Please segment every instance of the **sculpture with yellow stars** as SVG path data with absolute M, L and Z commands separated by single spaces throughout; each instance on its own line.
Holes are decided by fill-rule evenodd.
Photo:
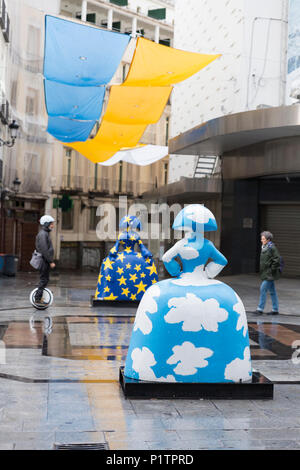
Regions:
M 120 223 L 120 228 L 122 229 L 114 246 L 110 251 L 108 255 L 103 261 L 101 266 L 94 300 L 104 300 L 134 302 L 139 301 L 148 288 L 158 281 L 158 276 L 156 267 L 151 252 L 145 247 L 136 230 L 141 228 L 141 223 L 135 216 L 125 216 Z M 139 251 L 134 250 L 136 244 Z

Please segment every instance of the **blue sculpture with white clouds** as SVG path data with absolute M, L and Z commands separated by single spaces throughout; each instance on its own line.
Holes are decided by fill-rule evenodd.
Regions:
M 217 224 L 214 215 L 202 205 L 195 204 L 185 207 L 175 218 L 173 228 L 185 231 L 185 237 L 164 254 L 163 261 L 172 278 L 161 281 L 148 288 L 143 296 L 138 308 L 134 324 L 124 371 L 125 377 L 146 381 L 167 382 L 208 383 L 233 382 L 247 382 L 252 380 L 252 374 L 247 320 L 243 303 L 234 290 L 224 283 L 214 279 L 221 271 L 227 263 L 226 258 L 217 250 L 212 242 L 204 238 L 204 232 L 217 230 Z M 182 268 L 176 258 L 181 262 Z

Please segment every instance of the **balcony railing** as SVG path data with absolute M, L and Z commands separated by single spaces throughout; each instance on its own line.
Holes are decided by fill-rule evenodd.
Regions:
M 61 189 L 70 190 L 83 191 L 83 176 L 63 175 L 61 181 Z
M 134 196 L 140 196 L 145 192 L 150 191 L 155 188 L 155 183 L 149 183 L 130 180 L 123 179 L 121 180 L 117 179 L 101 178 L 67 175 L 53 178 L 52 187 L 53 189 L 58 190 L 81 191 L 106 195 L 116 196 L 120 194 Z
M 92 192 L 96 192 L 109 193 L 109 189 L 110 181 L 108 178 L 102 178 L 90 177 L 88 181 L 88 190 Z

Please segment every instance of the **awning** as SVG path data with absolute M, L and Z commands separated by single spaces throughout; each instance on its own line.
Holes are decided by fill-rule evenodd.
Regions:
M 170 154 L 204 155 L 223 155 L 233 150 L 262 142 L 287 137 L 300 136 L 300 106 L 296 104 L 295 105 L 260 109 L 223 116 L 204 123 L 189 130 L 170 140 L 169 145 L 169 150 Z

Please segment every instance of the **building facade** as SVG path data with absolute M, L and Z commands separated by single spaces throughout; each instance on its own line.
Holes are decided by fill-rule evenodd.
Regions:
M 56 259 L 61 268 L 89 268 L 98 269 L 101 260 L 113 242 L 112 238 L 100 241 L 96 233 L 96 226 L 100 219 L 97 215 L 97 206 L 108 202 L 118 208 L 120 194 L 127 196 L 129 205 L 139 199 L 145 191 L 167 183 L 168 157 L 145 168 L 121 162 L 111 167 L 107 167 L 92 163 L 77 152 L 61 144 L 46 132 L 47 124 L 43 87 L 44 14 L 58 15 L 97 26 L 137 36 L 142 36 L 166 45 L 172 45 L 174 10 L 172 2 L 154 0 L 118 1 L 56 0 L 52 2 L 32 0 L 7 0 L 16 32 L 10 54 L 11 69 L 10 92 L 12 107 L 20 125 L 20 134 L 16 145 L 11 149 L 4 163 L 4 179 L 6 187 L 10 187 L 17 176 L 21 182 L 18 194 L 5 203 L 6 229 L 17 234 L 12 243 L 3 247 L 3 251 L 14 253 L 20 257 L 19 269 L 29 270 L 28 260 L 32 250 L 40 216 L 44 213 L 49 213 L 57 220 L 53 235 Z M 168 140 L 170 109 L 170 102 L 158 123 L 148 127 L 142 139 L 142 143 L 165 145 Z M 114 84 L 122 83 L 128 71 L 134 48 L 129 47 L 114 77 Z M 17 229 L 21 223 L 23 229 Z
M 285 261 L 284 276 L 300 276 L 300 252 L 298 242 L 300 231 L 300 157 L 300 113 L 298 84 L 300 46 L 299 35 L 295 22 L 300 14 L 299 2 L 280 0 L 260 2 L 256 1 L 248 2 L 231 0 L 210 2 L 189 0 L 189 8 L 183 9 L 180 1 L 176 4 L 174 44 L 178 47 L 201 47 L 201 52 L 219 51 L 222 56 L 189 82 L 183 83 L 174 93 L 173 104 L 172 138 L 170 142 L 170 154 L 176 154 L 170 173 L 180 177 L 179 158 L 182 154 L 194 160 L 194 166 L 203 157 L 218 157 L 221 161 L 221 190 L 215 194 L 215 201 L 219 200 L 220 249 L 230 261 L 225 272 L 232 274 L 257 272 L 260 252 L 260 232 L 267 229 L 274 234 L 274 240 Z M 187 14 L 185 23 L 176 23 L 176 16 Z M 207 195 L 198 193 L 199 202 L 206 203 Z M 193 105 L 186 99 L 188 95 L 193 96 Z M 185 37 L 183 24 L 190 24 L 189 29 L 185 28 Z M 202 180 L 214 178 L 214 174 Z M 179 125 L 184 121 L 184 128 Z

